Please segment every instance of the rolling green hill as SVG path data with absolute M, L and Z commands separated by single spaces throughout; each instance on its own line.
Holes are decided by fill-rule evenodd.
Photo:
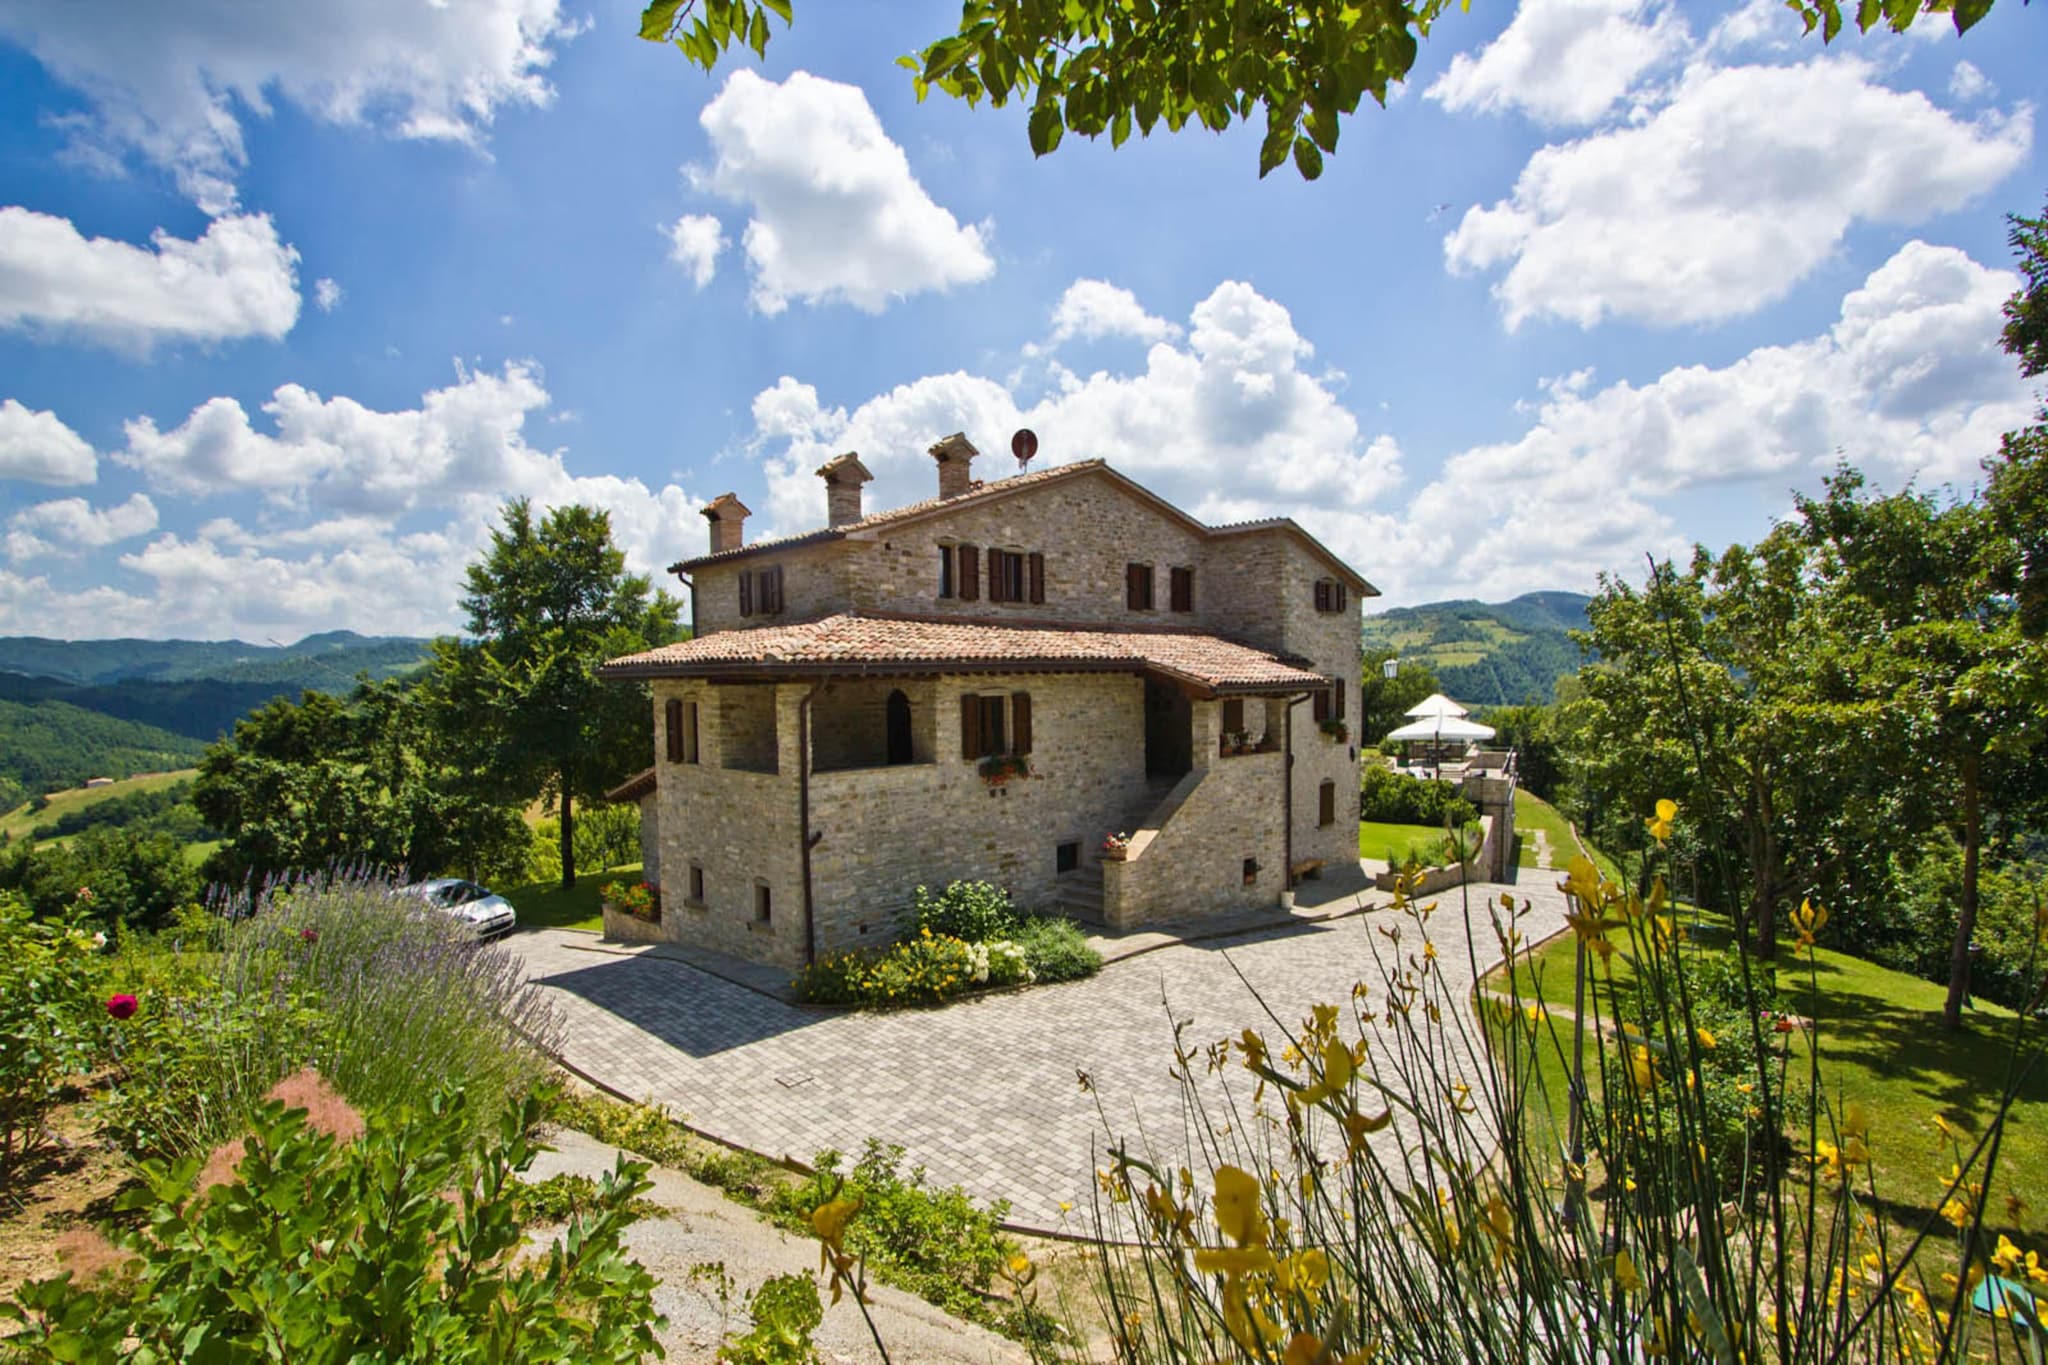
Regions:
M 237 719 L 279 695 L 295 698 L 304 691 L 348 692 L 363 672 L 378 680 L 410 671 L 423 663 L 429 642 L 408 637 L 365 637 L 346 630 L 311 635 L 287 647 L 228 642 L 120 640 L 63 641 L 36 637 L 0 637 L 0 809 L 26 796 L 71 787 L 91 776 L 113 776 L 190 766 L 207 744 L 230 731 Z
M 1566 631 L 1586 628 L 1586 596 L 1564 592 L 1536 592 L 1497 605 L 1460 599 L 1391 610 L 1365 618 L 1363 636 L 1366 652 L 1395 650 L 1403 662 L 1424 664 L 1436 673 L 1446 694 L 1465 704 L 1478 707 L 1551 701 L 1557 678 L 1575 673 L 1585 657 Z

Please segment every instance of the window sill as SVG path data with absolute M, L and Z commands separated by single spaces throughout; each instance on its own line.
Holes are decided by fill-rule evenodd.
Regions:
M 755 933 L 770 934 L 774 933 L 772 921 L 765 921 L 756 919 L 749 922 L 749 931 Z
M 708 913 L 709 907 L 707 902 L 700 900 L 686 898 L 682 903 L 682 908 L 686 910 L 701 913 Z

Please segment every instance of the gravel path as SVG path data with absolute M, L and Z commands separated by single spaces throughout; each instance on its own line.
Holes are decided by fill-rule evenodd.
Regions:
M 959 1184 L 980 1200 L 1008 1200 L 1012 1224 L 1040 1230 L 1083 1230 L 1094 1171 L 1109 1133 L 1159 1136 L 1181 1131 L 1180 1093 L 1170 1074 L 1175 1020 L 1192 1020 L 1186 1038 L 1201 1046 L 1251 1027 L 1271 1032 L 1267 1009 L 1292 1024 L 1316 1003 L 1344 1001 L 1354 980 L 1377 981 L 1370 934 L 1399 920 L 1397 911 L 1378 910 L 1348 918 L 1166 948 L 1111 965 L 1091 980 L 959 1002 L 939 1010 L 880 1013 L 821 1011 L 787 1004 L 674 961 L 600 943 L 590 935 L 546 929 L 506 940 L 568 1011 L 565 1063 L 616 1092 L 665 1104 L 699 1131 L 766 1155 L 803 1161 L 828 1148 L 857 1153 L 870 1137 L 896 1143 L 939 1184 Z M 1563 928 L 1564 903 L 1547 873 L 1510 885 L 1469 887 L 1475 929 L 1468 953 L 1459 892 L 1446 893 L 1431 928 L 1449 998 L 1463 999 L 1500 957 L 1487 908 L 1503 890 L 1531 904 L 1519 927 L 1527 943 Z M 1091 1076 L 1094 1094 L 1076 1084 L 1082 1071 Z M 1418 951 L 1411 925 L 1404 951 Z

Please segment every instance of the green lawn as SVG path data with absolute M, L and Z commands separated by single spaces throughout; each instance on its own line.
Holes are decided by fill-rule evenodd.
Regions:
M 1524 788 L 1517 787 L 1515 798 L 1515 829 L 1524 836 L 1522 866 L 1535 867 L 1535 831 L 1542 830 L 1547 837 L 1552 852 L 1552 866 L 1562 871 L 1578 850 L 1569 823 L 1557 809 Z M 1616 863 L 1597 849 L 1591 849 L 1591 857 L 1610 880 L 1621 880 Z
M 1782 948 L 1778 979 L 1785 1008 L 1816 1021 L 1822 1086 L 1834 1104 L 1860 1100 L 1869 1114 L 1878 1205 L 1898 1230 L 1912 1230 L 1940 1195 L 1957 1153 L 1931 1122 L 1937 1113 L 1974 1136 L 1983 1131 L 2005 1081 L 2014 1012 L 1988 1003 L 1966 1012 L 1966 1031 L 1948 1035 L 1939 1026 L 1945 987 L 1836 951 L 1819 949 L 1810 961 Z M 1986 1223 L 2034 1246 L 2005 1215 L 2004 1195 L 2020 1192 L 2038 1207 L 2048 1186 L 2048 1066 L 2021 1089 L 2006 1126 Z M 1572 999 L 1576 939 L 1567 933 L 1519 964 L 1519 990 L 1569 1011 Z M 1680 921 L 1701 924 L 1699 952 L 1730 951 L 1724 924 L 1686 912 Z M 1794 1033 L 1787 1073 L 1800 1086 L 1811 1062 L 1808 1034 Z M 1624 982 L 1632 975 L 1622 950 L 1612 957 L 1615 978 Z M 1486 983 L 1498 991 L 1507 985 L 1502 971 Z M 2038 1209 L 2025 1220 L 2028 1232 L 2037 1232 Z M 1805 1130 L 1802 1116 L 1789 1123 L 1795 1133 Z
M 65 814 L 90 807 L 115 796 L 161 789 L 196 776 L 197 769 L 184 769 L 171 772 L 143 775 L 117 781 L 109 785 L 91 788 L 76 788 L 51 794 L 48 805 L 43 811 L 32 811 L 27 802 L 0 816 L 0 830 L 11 840 L 23 838 L 37 825 L 53 823 Z
M 614 880 L 638 882 L 642 864 L 632 863 L 600 873 L 580 872 L 575 887 L 564 892 L 555 880 L 497 889 L 517 910 L 520 926 L 594 930 L 602 929 L 600 902 L 603 885 Z
M 1446 833 L 1441 827 L 1377 822 L 1361 822 L 1359 840 L 1360 857 L 1368 859 L 1378 859 L 1398 868 L 1406 862 L 1411 851 L 1426 865 L 1438 865 L 1445 861 L 1443 846 Z

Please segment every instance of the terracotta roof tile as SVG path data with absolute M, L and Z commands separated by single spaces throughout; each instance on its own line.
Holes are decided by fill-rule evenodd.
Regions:
M 804 623 L 722 632 L 612 660 L 601 670 L 608 678 L 716 675 L 797 676 L 913 667 L 938 671 L 1159 671 L 1216 691 L 1277 691 L 1327 686 L 1328 680 L 1295 660 L 1203 632 L 1039 623 L 991 624 L 977 621 L 901 616 L 839 614 Z
M 607 802 L 635 802 L 657 790 L 657 768 L 649 767 L 606 792 L 603 799 Z

